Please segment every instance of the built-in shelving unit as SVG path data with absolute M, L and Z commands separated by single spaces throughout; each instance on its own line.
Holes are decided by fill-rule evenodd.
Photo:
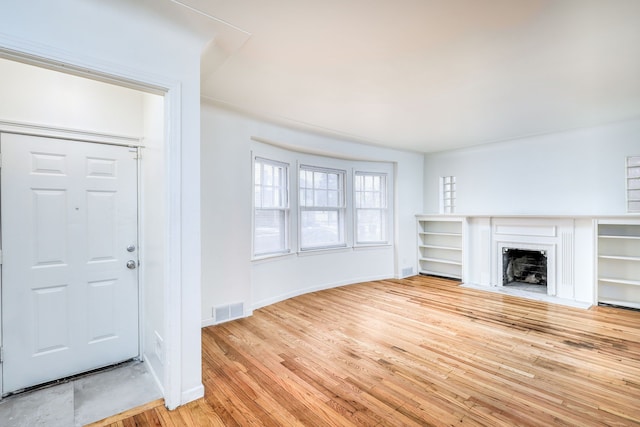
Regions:
M 597 236 L 598 253 L 597 298 L 598 302 L 640 309 L 640 220 L 599 220 Z
M 418 238 L 418 268 L 420 274 L 433 275 L 458 279 L 462 280 L 463 276 L 464 218 L 456 217 L 443 217 L 417 216 Z

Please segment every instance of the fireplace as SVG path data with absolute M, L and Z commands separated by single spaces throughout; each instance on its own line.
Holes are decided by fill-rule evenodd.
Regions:
M 547 271 L 548 261 L 546 250 L 538 250 L 503 247 L 502 250 L 502 286 L 526 286 L 535 285 L 540 286 L 540 290 L 546 288 L 548 275 Z

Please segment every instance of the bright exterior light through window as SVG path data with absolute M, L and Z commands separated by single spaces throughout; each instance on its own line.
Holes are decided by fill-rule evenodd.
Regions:
M 288 168 L 287 164 L 260 158 L 256 158 L 254 162 L 254 255 L 257 256 L 289 252 L 288 235 L 288 203 L 289 198 L 288 181 Z
M 354 184 L 355 200 L 356 244 L 360 244 L 383 243 L 387 243 L 387 178 L 386 174 L 380 174 L 360 172 L 356 172 Z
M 345 212 L 345 171 L 312 167 L 302 165 L 299 172 L 299 197 L 300 219 L 300 250 L 345 246 L 344 220 Z
M 630 213 L 636 213 L 640 212 L 640 156 L 631 156 L 627 158 L 627 211 Z

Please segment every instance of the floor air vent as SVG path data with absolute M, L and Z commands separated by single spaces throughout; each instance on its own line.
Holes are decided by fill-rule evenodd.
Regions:
M 237 303 L 228 305 L 213 307 L 213 314 L 214 320 L 216 324 L 235 319 L 240 318 L 244 316 L 244 302 Z

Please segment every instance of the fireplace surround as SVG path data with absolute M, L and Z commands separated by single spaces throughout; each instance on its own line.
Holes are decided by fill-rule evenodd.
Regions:
M 514 249 L 544 253 L 547 259 L 546 293 L 538 294 L 550 299 L 566 300 L 593 303 L 594 299 L 593 285 L 593 256 L 594 252 L 593 235 L 593 223 L 592 218 L 529 216 L 471 216 L 461 217 L 467 225 L 465 258 L 466 263 L 464 283 L 496 290 L 508 291 L 510 287 L 505 285 L 505 271 L 504 252 Z

